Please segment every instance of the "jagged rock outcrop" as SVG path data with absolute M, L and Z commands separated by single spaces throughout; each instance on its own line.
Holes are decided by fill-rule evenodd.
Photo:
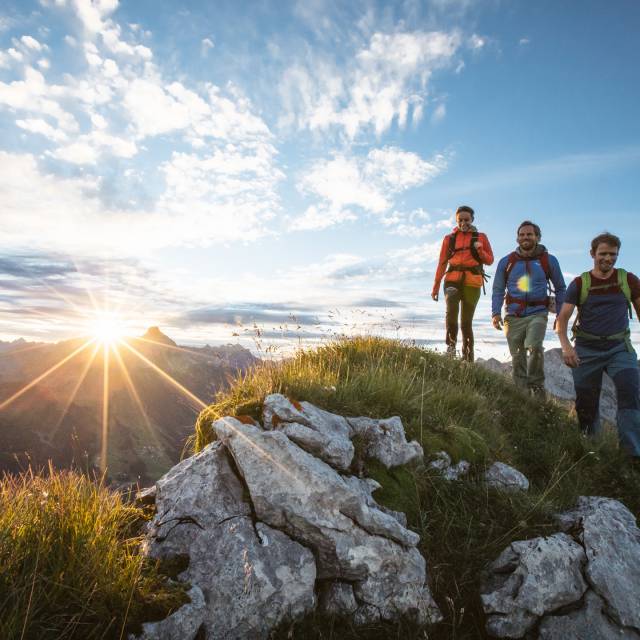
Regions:
M 579 600 L 588 588 L 580 570 L 585 559 L 584 549 L 568 535 L 561 533 L 544 538 L 514 542 L 489 566 L 490 578 L 481 597 L 484 609 L 487 614 L 487 630 L 491 635 L 501 638 L 520 638 L 535 625 L 538 619 L 549 613 Z
M 201 589 L 208 604 L 202 616 L 208 639 L 261 637 L 284 619 L 311 611 L 315 603 L 314 589 L 316 570 L 312 552 L 283 533 L 254 520 L 250 503 L 244 498 L 244 487 L 224 446 L 216 441 L 200 453 L 180 463 L 157 482 L 156 516 L 150 524 L 147 537 L 147 554 L 168 564 L 186 565 L 178 578 Z
M 362 432 L 352 427 L 349 420 L 306 403 L 297 403 L 275 394 L 265 399 L 264 418 L 265 428 L 229 417 L 218 420 L 211 426 L 219 439 L 196 455 L 180 463 L 156 483 L 156 515 L 148 527 L 146 553 L 162 562 L 179 566 L 178 579 L 200 588 L 207 604 L 201 615 L 202 632 L 207 640 L 234 638 L 266 638 L 272 628 L 284 620 L 298 618 L 318 605 L 322 611 L 351 616 L 356 624 L 410 617 L 422 625 L 442 619 L 428 587 L 426 563 L 416 547 L 420 536 L 407 528 L 405 515 L 381 508 L 371 494 L 380 486 L 374 480 L 346 474 L 355 454 L 351 439 Z M 399 418 L 375 421 L 367 418 L 367 428 L 374 424 L 375 438 L 387 438 L 395 450 L 393 460 L 414 458 L 420 445 L 407 443 Z M 153 492 L 145 492 L 145 500 L 153 499 Z M 384 432 L 380 423 L 393 425 Z M 375 456 L 380 442 L 370 449 Z
M 295 403 L 281 394 L 271 394 L 264 399 L 263 422 L 265 429 L 281 430 L 299 446 L 340 470 L 347 470 L 353 461 L 355 451 L 353 441 L 357 439 L 360 457 L 374 459 L 388 468 L 405 464 L 423 456 L 422 447 L 415 441 L 407 442 L 401 419 L 396 416 L 386 419 L 374 419 L 366 417 L 347 418 L 322 410 L 307 402 Z
M 516 469 L 502 462 L 494 462 L 485 473 L 485 481 L 488 486 L 505 491 L 527 491 L 529 487 L 529 481 L 526 476 Z
M 559 638 L 565 640 L 623 638 L 629 640 L 640 640 L 640 533 L 633 515 L 617 500 L 597 497 L 580 497 L 576 508 L 557 517 L 558 523 L 564 531 L 548 537 L 512 543 L 489 568 L 481 597 L 487 617 L 487 630 L 493 637 L 549 640 Z

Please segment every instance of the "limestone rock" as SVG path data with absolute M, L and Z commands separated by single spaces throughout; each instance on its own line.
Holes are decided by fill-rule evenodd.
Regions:
M 429 463 L 429 467 L 439 471 L 445 480 L 454 481 L 460 480 L 461 477 L 468 474 L 471 465 L 468 461 L 464 460 L 459 461 L 456 465 L 451 465 L 451 457 L 444 450 L 436 453 L 436 459 Z
M 151 556 L 169 561 L 173 558 L 188 558 L 188 565 L 177 577 L 200 588 L 210 606 L 204 610 L 205 637 L 210 640 L 253 637 L 265 638 L 273 627 L 284 620 L 311 611 L 315 603 L 314 588 L 316 575 L 314 558 L 310 551 L 284 534 L 261 523 L 253 524 L 250 505 L 243 499 L 244 487 L 232 468 L 225 446 L 216 441 L 199 454 L 182 462 L 158 481 L 156 501 L 157 513 L 149 528 L 147 550 Z
M 355 491 L 360 494 L 369 507 L 375 508 L 389 515 L 399 522 L 403 527 L 407 528 L 407 519 L 405 514 L 401 512 L 395 511 L 377 503 L 372 495 L 373 491 L 381 488 L 381 485 L 376 481 L 370 478 L 359 478 L 355 476 L 343 476 L 343 480 Z
M 281 394 L 266 395 L 263 406 L 263 420 L 264 428 L 281 430 L 301 447 L 340 470 L 347 470 L 351 464 L 354 454 L 354 449 L 351 439 L 351 428 L 344 417 L 323 410 L 307 402 L 293 402 Z
M 605 601 L 607 613 L 621 626 L 630 627 L 640 632 L 640 533 L 634 516 L 623 504 L 616 500 L 599 497 L 580 497 L 576 508 L 559 516 L 558 521 L 564 530 L 571 531 L 584 546 L 588 562 L 586 569 L 586 576 L 593 588 Z
M 640 635 L 630 629 L 621 629 L 613 624 L 605 613 L 605 603 L 592 591 L 588 591 L 585 596 L 584 605 L 579 610 L 570 612 L 564 615 L 552 615 L 544 619 L 539 629 L 539 640 L 640 640 Z
M 204 596 L 199 587 L 194 586 L 186 593 L 191 600 L 165 619 L 157 622 L 144 623 L 141 635 L 129 634 L 129 640 L 194 640 L 204 620 L 204 613 L 206 606 Z
M 384 619 L 396 619 L 400 614 L 412 615 L 420 622 L 435 621 L 439 615 L 426 585 L 426 563 L 415 547 L 420 537 L 371 503 L 372 485 L 355 480 L 347 481 L 330 466 L 299 447 L 280 431 L 265 431 L 230 418 L 214 422 L 212 427 L 220 439 L 229 449 L 248 489 L 257 518 L 299 540 L 303 540 L 315 553 L 319 578 L 354 582 L 354 593 L 359 606 L 373 606 Z
M 613 499 L 597 497 L 580 497 L 575 509 L 559 515 L 557 519 L 564 532 L 548 537 L 512 543 L 491 566 L 481 596 L 487 619 L 487 629 L 492 636 L 515 638 L 527 637 L 542 640 L 606 640 L 617 638 L 640 640 L 640 533 L 633 515 L 624 505 Z
M 387 468 L 403 465 L 417 459 L 421 459 L 425 453 L 419 443 L 415 441 L 407 442 L 403 425 L 399 417 L 395 416 L 390 418 L 378 420 L 366 417 L 347 418 L 348 422 L 352 429 L 354 435 L 361 439 L 363 446 L 363 453 L 366 458 L 378 460 Z
M 280 423 L 275 429 L 281 431 L 294 442 L 303 449 L 326 462 L 335 468 L 345 471 L 350 467 L 354 454 L 354 446 L 348 438 L 331 437 L 306 426 L 295 423 Z
M 502 638 L 520 638 L 535 625 L 539 618 L 561 607 L 578 601 L 588 588 L 581 571 L 582 565 L 586 560 L 583 548 L 565 533 L 559 533 L 548 537 L 516 542 L 510 544 L 490 567 L 481 598 L 487 618 L 487 629 L 491 635 Z
M 429 463 L 429 467 L 439 471 L 443 471 L 451 466 L 452 462 L 451 458 L 447 452 L 443 451 L 440 451 L 435 454 L 435 459 Z
M 525 475 L 516 469 L 508 465 L 501 462 L 494 462 L 485 474 L 485 481 L 488 486 L 507 491 L 526 491 L 529 487 L 529 482 Z
M 358 608 L 358 604 L 355 598 L 353 588 L 350 584 L 344 582 L 332 581 L 332 582 L 323 584 L 320 589 L 319 598 L 319 608 L 325 614 L 331 616 L 345 616 L 352 615 Z

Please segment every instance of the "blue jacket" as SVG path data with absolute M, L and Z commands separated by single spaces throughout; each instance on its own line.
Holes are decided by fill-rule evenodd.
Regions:
M 546 250 L 543 245 L 538 245 L 536 253 L 532 258 L 518 260 L 514 263 L 507 280 L 506 269 L 509 262 L 509 255 L 502 258 L 498 263 L 494 277 L 492 300 L 492 316 L 500 314 L 505 296 L 505 291 L 511 300 L 506 309 L 506 315 L 528 316 L 534 314 L 547 312 L 547 307 L 544 301 L 548 294 L 546 274 L 539 258 Z M 557 311 L 559 311 L 564 301 L 566 286 L 558 261 L 553 255 L 548 254 L 548 260 L 551 282 L 555 291 Z M 530 304 L 538 302 L 541 304 Z

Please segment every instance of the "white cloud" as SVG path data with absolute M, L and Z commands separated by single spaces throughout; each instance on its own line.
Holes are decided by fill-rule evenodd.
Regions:
M 14 110 L 19 110 L 54 118 L 58 123 L 58 127 L 68 132 L 75 131 L 79 128 L 74 116 L 62 108 L 56 98 L 64 93 L 62 87 L 47 85 L 44 77 L 41 72 L 31 67 L 26 67 L 23 80 L 15 81 L 8 83 L 0 82 L 0 105 L 4 105 Z
M 247 168 L 248 175 L 226 175 L 222 158 L 215 159 L 212 170 L 206 160 L 180 154 L 162 168 L 168 182 L 166 191 L 153 208 L 143 211 L 105 210 L 98 196 L 101 180 L 94 178 L 68 178 L 42 173 L 33 156 L 0 152 L 0 200 L 3 204 L 3 242 L 5 246 L 19 246 L 108 255 L 117 250 L 118 257 L 142 255 L 159 248 L 174 246 L 206 246 L 235 241 L 250 241 L 268 232 L 266 225 L 278 205 L 274 187 L 279 177 L 265 176 L 265 168 Z M 75 148 L 76 158 L 85 152 L 88 161 L 95 148 L 88 144 L 86 149 Z M 219 182 L 225 183 L 220 191 L 217 187 Z M 240 167 L 236 166 L 236 173 L 241 174 Z
M 40 134 L 56 142 L 62 142 L 67 140 L 67 134 L 59 129 L 53 127 L 43 119 L 18 119 L 16 121 L 16 125 L 21 128 L 32 133 Z
M 51 157 L 74 164 L 83 165 L 95 165 L 102 154 L 123 158 L 131 158 L 138 152 L 137 144 L 131 140 L 117 136 L 111 135 L 102 130 L 106 123 L 102 117 L 98 115 L 92 118 L 96 124 L 96 129 L 89 134 L 78 136 L 73 143 L 61 147 L 47 154 Z
M 77 46 L 77 41 L 74 37 L 70 35 L 66 35 L 64 38 L 65 43 L 70 46 L 73 47 Z
M 374 33 L 367 46 L 358 51 L 345 70 L 330 62 L 315 60 L 309 65 L 294 64 L 285 73 L 280 89 L 286 113 L 280 124 L 287 125 L 294 124 L 312 130 L 337 127 L 343 130 L 349 139 L 353 139 L 362 131 L 373 130 L 377 136 L 389 129 L 395 119 L 401 128 L 408 122 L 417 120 L 423 113 L 421 107 L 432 71 L 451 62 L 460 44 L 460 35 L 455 31 L 450 33 L 417 31 L 391 34 Z
M 477 50 L 481 49 L 485 46 L 487 42 L 486 38 L 483 37 L 477 34 L 472 34 L 468 41 L 468 46 L 472 49 Z
M 445 118 L 446 114 L 446 105 L 443 103 L 439 103 L 434 110 L 432 115 L 431 120 L 434 124 L 441 122 Z
M 418 238 L 430 235 L 437 231 L 450 228 L 453 223 L 450 215 L 442 214 L 440 218 L 434 221 L 432 219 L 432 215 L 421 208 L 409 212 L 395 211 L 385 214 L 381 219 L 382 224 L 387 227 L 392 234 L 405 237 Z
M 316 231 L 326 229 L 339 224 L 356 220 L 357 216 L 347 209 L 322 206 L 311 205 L 303 214 L 294 218 L 289 228 L 292 231 Z
M 37 62 L 38 67 L 42 70 L 45 71 L 49 69 L 50 67 L 50 62 L 48 59 L 44 58 L 40 58 Z
M 71 0 L 73 6 L 77 15 L 84 27 L 89 33 L 94 34 L 102 30 L 104 24 L 103 20 L 118 7 L 118 0 Z
M 24 58 L 24 54 L 12 47 L 8 49 L 6 53 L 7 53 L 10 58 L 17 62 L 23 62 Z
M 30 35 L 23 35 L 20 40 L 24 46 L 30 49 L 38 52 L 43 49 L 43 45 Z
M 525 46 L 529 44 L 530 44 L 531 41 L 530 38 L 526 37 L 522 37 L 521 39 L 520 37 L 519 44 L 521 46 Z
M 400 266 L 400 271 L 405 272 L 412 269 L 416 266 L 431 264 L 438 260 L 442 241 L 439 239 L 433 241 L 391 252 L 388 255 L 391 261 L 398 261 Z
M 201 42 L 201 53 L 202 57 L 206 57 L 208 54 L 209 50 L 213 49 L 215 45 L 213 41 L 209 38 L 204 38 Z
M 98 151 L 95 146 L 86 141 L 77 141 L 66 146 L 60 147 L 51 153 L 52 157 L 74 164 L 83 165 L 85 164 L 92 165 L 96 164 L 98 157 Z
M 396 194 L 425 183 L 434 178 L 446 168 L 446 159 L 441 154 L 427 162 L 416 154 L 392 147 L 386 147 L 379 149 L 372 149 L 365 158 L 336 154 L 332 160 L 322 160 L 315 163 L 299 182 L 299 189 L 304 193 L 315 195 L 321 199 L 323 205 L 310 207 L 301 218 L 294 221 L 294 229 L 324 228 L 343 221 L 353 219 L 354 213 L 348 208 L 353 207 L 375 214 L 383 214 L 391 208 Z

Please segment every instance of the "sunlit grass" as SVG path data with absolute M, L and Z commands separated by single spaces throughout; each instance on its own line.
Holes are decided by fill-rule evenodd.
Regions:
M 4 640 L 90 640 L 123 638 L 143 620 L 165 617 L 169 611 L 178 607 L 186 599 L 181 589 L 171 587 L 139 553 L 139 529 L 143 515 L 140 509 L 125 504 L 119 495 L 111 492 L 100 483 L 71 472 L 58 472 L 50 468 L 45 476 L 27 472 L 19 476 L 6 476 L 0 480 L 0 637 Z

